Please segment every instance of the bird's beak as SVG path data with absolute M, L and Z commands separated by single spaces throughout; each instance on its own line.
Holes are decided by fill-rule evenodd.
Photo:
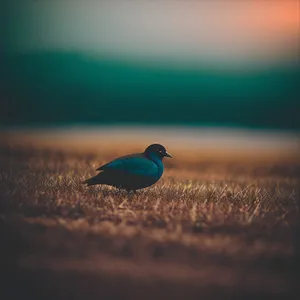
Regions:
M 172 158 L 172 156 L 167 152 L 166 151 L 164 156 L 167 157 Z

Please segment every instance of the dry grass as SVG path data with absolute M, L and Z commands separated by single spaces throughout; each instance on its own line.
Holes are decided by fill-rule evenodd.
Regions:
M 125 152 L 135 151 L 139 147 L 105 148 L 100 151 L 88 149 L 69 149 L 67 142 L 63 148 L 34 146 L 15 147 L 3 143 L 0 149 L 0 192 L 1 253 L 1 259 L 6 271 L 7 290 L 11 299 L 21 294 L 35 298 L 64 299 L 68 298 L 135 299 L 171 298 L 176 299 L 199 299 L 199 294 L 206 299 L 233 298 L 273 298 L 292 297 L 298 291 L 297 280 L 299 273 L 299 161 L 275 155 L 264 160 L 254 155 L 251 160 L 238 156 L 224 157 L 195 153 L 185 156 L 170 150 L 177 159 L 166 161 L 166 171 L 162 180 L 153 187 L 140 191 L 135 195 L 104 186 L 87 188 L 80 183 L 93 174 L 96 166 Z

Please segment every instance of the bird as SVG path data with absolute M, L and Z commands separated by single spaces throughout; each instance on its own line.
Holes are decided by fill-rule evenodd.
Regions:
M 150 186 L 156 183 L 161 177 L 164 171 L 163 158 L 166 157 L 173 158 L 166 150 L 165 147 L 159 144 L 152 144 L 146 148 L 144 152 L 120 157 L 105 164 L 96 169 L 96 171 L 100 171 L 97 175 L 82 182 L 88 186 L 102 184 L 112 186 L 120 189 L 124 189 L 128 192 L 139 190 Z

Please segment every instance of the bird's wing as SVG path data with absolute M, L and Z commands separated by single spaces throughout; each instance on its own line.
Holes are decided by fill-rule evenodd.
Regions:
M 157 173 L 158 169 L 157 165 L 153 162 L 145 157 L 141 154 L 134 154 L 136 155 L 131 155 L 118 158 L 98 168 L 97 171 L 106 170 L 112 170 L 126 172 L 133 174 L 142 175 L 154 175 Z

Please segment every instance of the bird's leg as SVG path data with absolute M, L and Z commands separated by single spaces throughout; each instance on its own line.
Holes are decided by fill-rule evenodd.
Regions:
M 137 191 L 135 190 L 130 190 L 127 192 L 132 193 L 135 195 L 137 194 Z
M 127 190 L 128 196 L 129 198 L 133 198 L 136 194 L 136 190 Z
M 117 188 L 117 192 L 120 196 L 121 195 L 123 191 L 122 190 L 121 188 Z

